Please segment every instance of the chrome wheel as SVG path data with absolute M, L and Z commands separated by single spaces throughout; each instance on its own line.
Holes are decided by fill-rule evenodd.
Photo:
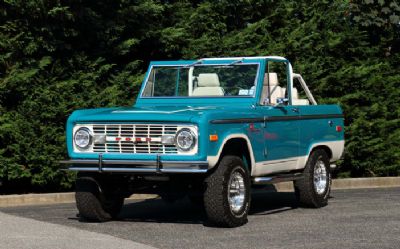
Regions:
M 239 212 L 239 210 L 241 210 L 244 205 L 245 199 L 245 187 L 243 175 L 238 172 L 234 172 L 231 176 L 230 178 L 228 190 L 228 199 L 231 211 L 235 213 Z
M 314 168 L 314 185 L 316 192 L 320 195 L 324 193 L 327 185 L 327 171 L 324 163 L 320 158 L 316 163 L 316 164 Z

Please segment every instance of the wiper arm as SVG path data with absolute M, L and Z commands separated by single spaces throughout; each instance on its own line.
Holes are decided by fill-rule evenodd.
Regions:
M 201 60 L 198 60 L 191 64 L 184 66 L 184 68 L 192 67 L 199 64 L 201 64 L 205 61 L 203 59 L 199 59 Z M 234 65 L 240 63 L 242 63 L 244 59 L 245 58 L 243 58 L 238 60 L 231 62 L 233 63 L 228 64 L 228 66 Z
M 192 67 L 199 64 L 203 63 L 203 59 L 202 61 L 201 59 L 191 64 L 184 66 L 185 68 Z
M 242 63 L 244 59 L 244 58 L 237 60 L 232 62 L 232 63 L 229 64 L 229 66 L 234 65 L 240 63 Z

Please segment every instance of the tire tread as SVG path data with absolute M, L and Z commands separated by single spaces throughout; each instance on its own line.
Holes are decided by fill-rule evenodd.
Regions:
M 94 178 L 88 177 L 82 177 L 77 179 L 75 198 L 77 207 L 81 218 L 90 221 L 94 221 L 103 222 L 108 221 L 116 217 L 120 211 L 123 204 L 123 199 L 115 199 L 113 205 L 107 210 L 103 207 L 104 197 L 100 191 L 97 183 Z
M 207 215 L 210 222 L 215 225 L 223 227 L 235 227 L 240 226 L 247 223 L 247 213 L 249 208 L 250 198 L 249 191 L 247 195 L 248 201 L 245 205 L 247 204 L 245 212 L 242 217 L 235 217 L 231 214 L 229 204 L 228 202 L 224 200 L 224 186 L 227 185 L 230 178 L 230 172 L 235 165 L 241 165 L 247 174 L 248 175 L 246 168 L 243 167 L 243 162 L 239 157 L 227 155 L 222 158 L 221 161 L 215 171 L 207 177 L 206 182 L 206 189 L 204 195 L 204 204 Z M 248 181 L 245 187 L 249 188 L 249 181 L 248 177 L 244 181 Z
M 329 158 L 326 152 L 321 149 L 319 149 L 312 152 L 306 164 L 303 174 L 303 178 L 298 180 L 294 181 L 294 187 L 296 196 L 301 206 L 306 207 L 315 208 L 319 208 L 327 205 L 328 201 L 328 197 L 330 192 L 331 182 L 331 177 L 329 169 Z M 313 177 L 314 165 L 320 156 L 327 164 L 328 186 L 326 193 L 323 194 L 323 196 L 320 196 L 315 192 L 313 182 Z

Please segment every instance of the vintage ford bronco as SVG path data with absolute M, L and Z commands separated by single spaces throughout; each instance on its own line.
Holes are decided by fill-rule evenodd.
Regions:
M 341 157 L 344 147 L 343 115 L 340 107 L 336 105 L 318 105 L 301 76 L 293 73 L 291 64 L 286 58 L 275 56 L 262 57 L 208 58 L 197 60 L 163 61 L 151 62 L 134 106 L 130 107 L 77 110 L 69 118 L 67 124 L 67 144 L 70 160 L 62 161 L 70 170 L 78 172 L 76 184 L 76 204 L 82 219 L 105 221 L 116 217 L 120 211 L 125 198 L 135 193 L 156 193 L 168 202 L 187 196 L 196 205 L 203 205 L 209 222 L 218 226 L 233 227 L 242 225 L 247 222 L 252 186 L 275 183 L 281 181 L 293 181 L 296 195 L 301 205 L 318 208 L 327 205 L 331 184 L 331 164 Z

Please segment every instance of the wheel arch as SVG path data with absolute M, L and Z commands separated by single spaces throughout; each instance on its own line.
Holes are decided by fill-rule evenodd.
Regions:
M 325 141 L 327 142 L 322 142 L 311 144 L 309 148 L 308 149 L 308 153 L 304 156 L 300 158 L 297 165 L 297 169 L 303 169 L 305 166 L 312 152 L 318 149 L 322 149 L 323 150 L 328 154 L 329 160 L 331 162 L 333 162 L 339 159 L 342 154 L 344 145 L 344 141 Z
M 318 145 L 313 147 L 312 147 L 308 155 L 308 157 L 315 151 L 320 149 L 325 151 L 327 154 L 330 160 L 332 157 L 332 151 L 330 147 L 326 145 Z
M 236 155 L 240 157 L 244 162 L 248 169 L 250 174 L 252 174 L 252 170 L 254 170 L 255 164 L 253 149 L 250 140 L 247 135 L 243 134 L 231 134 L 224 138 L 224 139 L 220 146 L 217 156 L 208 156 L 207 159 L 209 163 L 209 168 L 212 168 L 218 164 L 218 163 L 224 155 Z
M 327 152 L 327 153 L 329 157 L 331 163 L 332 162 L 336 161 L 341 158 L 342 155 L 344 150 L 344 140 L 339 140 L 335 141 L 327 141 L 315 143 L 311 144 L 308 150 L 307 157 L 306 159 L 308 160 L 308 158 L 313 151 L 317 149 L 322 149 Z

